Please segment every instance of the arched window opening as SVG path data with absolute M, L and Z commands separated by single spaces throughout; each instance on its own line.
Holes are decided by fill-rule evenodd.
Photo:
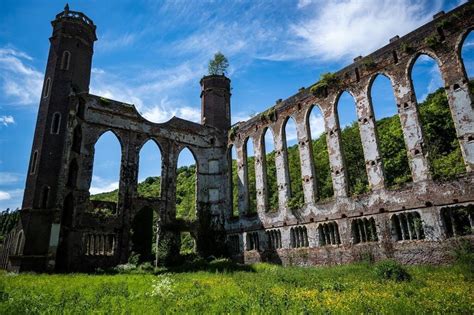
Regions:
M 398 214 L 391 216 L 391 222 L 392 236 L 395 241 L 412 240 L 420 240 L 425 238 L 423 224 L 421 217 L 419 213 L 415 211 L 416 212 L 411 212 Z
M 84 255 L 89 256 L 112 256 L 115 254 L 116 238 L 115 234 L 95 233 L 86 233 L 83 237 L 83 249 Z
M 49 96 L 51 88 L 51 78 L 48 77 L 45 82 L 43 90 L 43 98 L 47 98 Z
M 180 237 L 181 242 L 180 251 L 180 255 L 189 255 L 195 253 L 196 253 L 196 245 L 195 240 L 192 236 L 190 232 L 181 232 L 181 239 Z
M 256 250 L 258 251 L 260 247 L 259 244 L 259 237 L 258 232 L 248 232 L 250 233 L 246 233 L 246 247 L 247 251 Z
M 232 203 L 231 202 L 232 210 L 231 215 L 235 218 L 239 216 L 238 200 L 239 194 L 239 185 L 243 185 L 240 183 L 240 179 L 238 175 L 238 168 L 237 153 L 235 147 L 236 146 L 232 146 L 229 151 L 229 155 L 230 163 L 229 161 L 231 176 L 229 176 L 231 183 L 231 190 L 230 192 Z
M 59 112 L 55 112 L 53 115 L 51 127 L 50 133 L 53 134 L 59 134 L 61 122 L 61 115 Z
M 24 245 L 24 234 L 23 230 L 20 230 L 19 232 L 16 240 L 15 255 L 20 255 L 22 252 Z
M 377 75 L 371 86 L 369 91 L 374 114 L 375 115 L 377 132 L 378 136 L 380 154 L 384 166 L 385 180 L 387 187 L 398 187 L 403 184 L 412 180 L 402 128 L 398 113 L 393 91 L 390 80 L 385 75 Z
M 297 134 L 296 124 L 293 118 L 288 118 L 283 127 L 285 143 L 284 144 L 287 152 L 288 162 L 286 166 L 288 169 L 290 184 L 290 194 L 289 207 L 293 209 L 297 209 L 301 208 L 304 204 L 304 198 L 301 174 L 301 166 L 300 157 Z
M 272 132 L 270 128 L 267 128 L 264 133 L 264 147 L 262 153 L 265 159 L 266 171 L 266 196 L 268 204 L 267 212 L 278 212 L 278 185 L 277 180 L 275 158 L 274 141 L 274 137 Z
M 473 234 L 474 224 L 474 205 L 470 205 L 466 206 L 462 206 L 449 208 L 445 208 L 441 209 L 441 216 L 446 235 L 447 238 L 468 235 Z
M 319 246 L 333 245 L 337 245 L 341 244 L 339 232 L 338 228 L 338 224 L 335 222 L 329 222 L 331 223 L 326 223 L 318 225 Z
M 257 212 L 256 205 L 256 184 L 255 161 L 255 157 L 252 138 L 247 138 L 245 142 L 246 165 L 247 169 L 247 176 L 246 183 L 248 194 L 248 214 L 253 214 Z
M 176 178 L 176 217 L 190 220 L 194 220 L 196 217 L 196 200 L 197 178 L 196 161 L 192 153 L 188 148 L 184 148 L 179 154 L 177 163 Z
M 369 220 L 365 218 L 363 219 L 357 219 L 353 220 L 351 224 L 352 230 L 352 235 L 353 243 L 355 244 L 369 242 L 378 241 L 377 231 L 376 229 L 375 220 L 372 218 Z
M 417 58 L 411 72 L 411 78 L 415 91 L 418 106 L 418 110 L 423 131 L 425 152 L 429 162 L 433 179 L 441 180 L 447 180 L 466 172 L 461 152 L 447 98 L 438 65 L 430 56 L 422 55 Z
M 144 207 L 135 215 L 132 221 L 131 231 L 132 251 L 131 255 L 135 255 L 139 262 L 146 262 L 144 261 L 153 262 L 156 252 L 156 234 L 157 214 L 151 207 Z
M 70 163 L 69 167 L 68 174 L 67 186 L 71 188 L 75 188 L 76 187 L 78 172 L 78 165 L 76 159 L 73 159 Z
M 139 197 L 152 198 L 158 198 L 161 194 L 161 179 L 162 157 L 160 147 L 152 140 L 148 140 L 142 147 L 139 153 L 138 183 L 137 192 Z
M 40 208 L 44 209 L 48 208 L 49 201 L 50 189 L 52 189 L 48 186 L 44 186 L 42 190 L 41 199 Z
M 36 149 L 33 153 L 30 166 L 30 174 L 34 174 L 36 171 L 38 155 L 38 151 Z
M 342 153 L 344 157 L 346 172 L 347 170 L 349 193 L 352 195 L 356 195 L 364 193 L 369 190 L 367 173 L 366 172 L 365 161 L 361 139 L 359 129 L 355 103 L 353 98 L 348 92 L 344 92 L 340 97 L 338 101 L 337 110 L 342 140 Z
M 69 70 L 70 61 L 71 53 L 68 51 L 64 51 L 62 55 L 61 64 L 60 70 Z
M 268 246 L 269 249 L 278 249 L 282 248 L 281 235 L 281 234 L 280 230 L 275 230 L 277 229 L 273 230 L 270 230 L 266 231 Z
M 290 233 L 291 245 L 292 248 L 299 248 L 308 247 L 309 245 L 307 231 L 306 227 L 300 227 L 295 227 L 290 229 Z
M 474 87 L 474 32 L 470 31 L 468 35 L 464 40 L 461 50 L 461 56 L 464 69 L 468 79 L 470 80 L 470 85 L 471 95 L 473 95 Z
M 325 129 L 324 118 L 318 106 L 313 106 L 308 117 L 308 126 L 312 142 L 312 146 L 316 177 L 316 182 L 318 194 L 318 199 L 322 200 L 327 199 L 332 197 L 334 195 L 329 159 L 329 154 L 327 146 L 327 142 Z
M 74 130 L 73 132 L 73 136 L 72 151 L 73 151 L 79 154 L 81 153 L 82 137 L 82 130 L 80 125 L 77 125 Z
M 118 199 L 118 192 L 120 177 L 121 156 L 122 154 L 121 145 L 118 139 L 114 133 L 109 130 L 100 136 L 94 147 L 94 160 L 92 172 L 92 179 L 89 191 L 91 200 L 108 202 L 107 207 L 101 207 L 106 204 L 100 202 L 92 204 L 94 209 L 91 209 L 95 214 L 112 215 L 116 212 L 116 206 Z

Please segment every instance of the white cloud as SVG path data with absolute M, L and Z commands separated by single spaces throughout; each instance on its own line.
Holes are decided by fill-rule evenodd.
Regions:
M 340 60 L 344 58 L 351 59 L 359 55 L 365 55 L 387 44 L 394 35 L 404 35 L 432 19 L 432 15 L 441 9 L 442 0 L 414 2 L 406 0 L 340 0 L 338 1 L 320 1 L 317 5 L 311 6 L 307 10 L 314 10 L 306 18 L 290 26 L 290 34 L 286 48 L 279 52 L 268 56 L 265 58 L 276 60 L 307 58 L 313 57 L 324 60 Z
M 119 181 L 112 181 L 102 178 L 98 176 L 93 176 L 91 186 L 89 190 L 90 194 L 93 195 L 112 191 L 118 189 L 119 185 Z
M 20 181 L 20 177 L 21 178 L 19 174 L 8 172 L 0 172 L 0 185 L 4 185 L 16 183 L 16 182 Z
M 26 64 L 33 59 L 28 54 L 11 48 L 0 48 L 0 71 L 1 87 L 5 95 L 11 104 L 26 105 L 34 104 L 38 101 L 42 86 L 43 78 L 43 74 L 32 66 Z
M 306 7 L 312 3 L 312 1 L 310 0 L 299 0 L 297 6 L 298 9 L 301 9 Z
M 10 124 L 14 124 L 15 122 L 14 117 L 10 115 L 8 116 L 3 115 L 1 116 L 0 117 L 0 124 L 4 124 L 2 125 L 7 126 Z
M 115 37 L 109 34 L 106 34 L 97 41 L 96 48 L 98 50 L 107 51 L 114 50 L 125 47 L 128 47 L 135 43 L 140 34 L 136 33 L 126 33 Z
M 4 200 L 8 200 L 12 198 L 11 197 L 10 193 L 9 193 L 5 191 L 0 191 L 0 201 Z
M 320 114 L 316 114 L 312 113 L 309 118 L 310 122 L 311 138 L 314 140 L 318 138 L 325 130 L 324 122 L 324 118 Z

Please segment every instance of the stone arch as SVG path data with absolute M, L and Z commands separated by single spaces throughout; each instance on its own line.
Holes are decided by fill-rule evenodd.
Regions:
M 199 170 L 198 160 L 192 149 L 187 146 L 183 146 L 178 151 L 176 163 L 176 178 L 180 177 L 184 180 L 179 181 L 180 186 L 176 186 L 176 218 L 183 218 L 191 220 L 195 219 L 197 214 L 197 192 L 199 189 L 199 182 L 198 178 Z M 190 164 L 193 160 L 195 164 Z M 188 165 L 182 165 L 182 163 L 186 163 Z M 180 158 L 186 159 L 180 161 Z M 176 184 L 179 182 L 176 179 Z
M 422 130 L 423 130 L 423 147 L 429 163 L 431 174 L 434 179 L 448 179 L 455 175 L 467 172 L 466 171 L 453 119 L 452 113 L 444 87 L 445 81 L 441 70 L 439 58 L 433 53 L 429 51 L 424 51 L 414 55 L 409 64 L 409 82 L 415 97 Z M 431 62 L 435 64 L 430 71 L 435 71 L 439 76 L 440 84 L 439 88 L 434 91 L 426 91 L 426 94 L 430 93 L 431 97 L 421 101 L 419 93 L 417 93 L 414 81 L 419 81 L 415 76 L 419 70 L 415 68 L 419 62 L 421 56 L 425 56 Z M 424 78 L 429 75 L 425 74 Z
M 149 138 L 142 143 L 141 146 L 137 148 L 138 160 L 137 177 L 138 175 L 137 195 L 143 197 L 157 198 L 161 196 L 162 186 L 162 175 L 163 155 L 161 146 L 157 140 L 153 138 Z M 145 171 L 153 168 L 152 172 Z
M 257 194 L 256 189 L 256 183 L 255 160 L 255 152 L 253 142 L 253 138 L 249 136 L 244 140 L 244 144 L 245 166 L 247 169 L 245 181 L 244 185 L 246 186 L 248 195 L 248 207 L 247 214 L 252 214 L 257 212 L 257 207 L 256 198 Z
M 312 162 L 314 166 L 316 180 L 317 194 L 318 199 L 323 199 L 331 198 L 334 194 L 333 183 L 331 175 L 331 171 L 327 141 L 327 134 L 325 125 L 323 112 L 319 104 L 312 104 L 305 113 L 305 121 L 312 146 L 313 160 Z M 314 128 L 317 123 L 323 124 L 321 129 Z M 320 115 L 313 115 L 316 110 Z
M 341 137 L 341 151 L 344 163 L 345 173 L 346 171 L 349 191 L 349 194 L 358 194 L 367 192 L 369 188 L 368 180 L 368 176 L 366 171 L 364 154 L 362 145 L 362 141 L 359 129 L 356 105 L 354 94 L 349 90 L 342 90 L 336 95 L 334 109 L 337 127 L 340 131 Z M 346 115 L 343 120 L 341 117 L 339 107 L 342 103 L 352 103 L 352 105 L 354 116 Z
M 267 201 L 267 212 L 276 212 L 278 209 L 278 188 L 276 168 L 275 160 L 275 156 L 274 133 L 271 127 L 266 127 L 262 134 L 262 159 L 264 159 L 265 166 L 265 172 L 266 182 L 265 193 Z M 270 152 L 269 148 L 270 143 L 272 149 Z
M 292 204 L 288 206 L 300 208 L 304 203 L 304 193 L 303 189 L 301 165 L 297 129 L 296 119 L 291 116 L 288 116 L 284 118 L 281 129 L 281 138 L 283 142 L 283 147 L 287 154 L 287 159 L 285 167 L 287 168 L 289 184 L 289 198 L 288 202 Z M 292 134 L 288 132 L 287 128 L 293 128 L 294 125 L 294 130 L 289 131 L 294 133 Z M 291 140 L 294 140 L 296 143 L 290 146 Z
M 94 143 L 93 150 L 93 161 L 91 173 L 92 173 L 91 181 L 89 187 L 89 191 L 92 199 L 100 200 L 101 199 L 99 194 L 113 191 L 112 195 L 109 199 L 113 199 L 114 203 L 118 201 L 118 191 L 121 175 L 121 168 L 123 151 L 123 147 L 121 139 L 114 130 L 109 129 L 101 132 Z M 92 197 L 92 195 L 99 195 L 96 197 Z
M 383 164 L 385 181 L 387 187 L 393 187 L 412 180 L 408 158 L 408 154 L 405 143 L 401 122 L 398 111 L 393 87 L 395 81 L 390 75 L 382 72 L 378 72 L 369 79 L 369 83 L 367 87 L 367 93 L 374 117 L 376 125 L 376 131 L 380 156 Z M 393 107 L 391 111 L 381 110 L 382 102 L 387 103 L 393 103 Z M 387 98 L 387 94 L 393 96 Z M 381 82 L 380 86 L 376 85 Z
M 464 76 L 468 81 L 471 77 L 466 65 L 465 61 L 463 57 L 463 51 L 465 48 L 465 43 L 468 37 L 473 37 L 474 39 L 474 27 L 470 27 L 472 28 L 469 28 L 460 35 L 457 42 L 456 43 L 456 55 L 462 67 Z M 472 73 L 471 74 L 473 78 L 474 76 L 474 69 L 472 69 Z

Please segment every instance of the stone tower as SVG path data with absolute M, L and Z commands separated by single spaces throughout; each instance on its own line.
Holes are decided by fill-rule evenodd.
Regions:
M 201 88 L 201 124 L 214 127 L 226 131 L 230 128 L 231 123 L 230 114 L 230 79 L 229 79 L 223 75 L 210 75 L 202 78 L 200 82 Z
M 64 168 L 64 157 L 66 133 L 71 107 L 70 94 L 88 93 L 89 87 L 94 40 L 96 41 L 96 27 L 92 21 L 82 13 L 68 10 L 70 6 L 66 5 L 64 11 L 58 14 L 52 22 L 53 32 L 50 41 L 50 48 L 43 85 L 25 190 L 22 208 L 21 221 L 25 239 L 22 255 L 18 262 L 20 270 L 41 269 L 45 267 L 54 252 L 58 242 L 59 234 L 59 220 L 63 203 L 63 197 L 60 190 L 65 186 L 59 179 Z

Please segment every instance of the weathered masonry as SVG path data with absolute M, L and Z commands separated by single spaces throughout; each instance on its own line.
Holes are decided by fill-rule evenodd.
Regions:
M 180 232 L 189 231 L 197 243 L 197 251 L 203 255 L 226 255 L 243 262 L 268 261 L 285 264 L 330 264 L 352 262 L 369 253 L 376 259 L 393 258 L 405 263 L 440 263 L 449 260 L 449 249 L 455 236 L 473 240 L 471 232 L 474 227 L 474 117 L 473 100 L 460 52 L 464 40 L 474 26 L 474 4 L 472 0 L 450 12 L 437 14 L 431 22 L 404 36 L 391 39 L 388 45 L 365 57 L 356 58 L 354 63 L 334 74 L 337 84 L 318 85 L 318 89 L 305 89 L 250 120 L 230 126 L 230 80 L 223 76 L 206 76 L 201 81 L 202 121 L 198 124 L 176 118 L 162 124 L 151 123 L 139 115 L 134 106 L 88 94 L 96 26 L 85 14 L 66 10 L 56 16 L 38 116 L 20 222 L 4 243 L 0 261 L 3 267 L 16 271 L 37 270 L 74 271 L 108 267 L 126 262 L 134 246 L 130 231 L 134 218 L 145 211 L 155 212 L 159 219 L 155 227 L 157 244 L 165 252 L 164 261 L 171 263 L 179 253 Z M 439 182 L 432 179 L 413 86 L 410 75 L 415 60 L 422 54 L 435 58 L 440 69 L 467 173 L 451 181 Z M 370 86 L 378 74 L 390 78 L 395 95 L 413 182 L 398 189 L 387 189 L 370 94 Z M 370 192 L 352 197 L 348 189 L 347 169 L 344 161 L 337 107 L 338 98 L 346 90 L 355 100 Z M 94 146 L 100 136 L 110 130 L 119 138 L 122 152 L 118 203 L 90 201 L 89 195 L 94 157 Z M 315 105 L 321 110 L 324 120 L 334 196 L 330 200 L 318 201 L 317 172 L 313 161 L 308 116 Z M 196 159 L 196 220 L 176 219 L 176 165 L 179 152 L 187 147 Z M 137 191 L 137 175 L 140 147 L 150 139 L 159 145 L 162 155 L 161 196 L 153 199 L 139 197 Z M 284 128 L 289 118 L 296 122 L 304 202 L 296 207 L 289 205 L 292 197 Z M 264 136 L 270 129 L 273 135 L 277 176 L 278 209 L 269 209 L 266 154 Z M 255 152 L 256 205 L 250 204 L 246 143 L 252 141 Z M 230 152 L 233 147 L 237 152 L 238 178 L 238 216 L 234 215 Z M 94 208 L 110 208 L 114 215 L 102 217 L 93 212 Z

